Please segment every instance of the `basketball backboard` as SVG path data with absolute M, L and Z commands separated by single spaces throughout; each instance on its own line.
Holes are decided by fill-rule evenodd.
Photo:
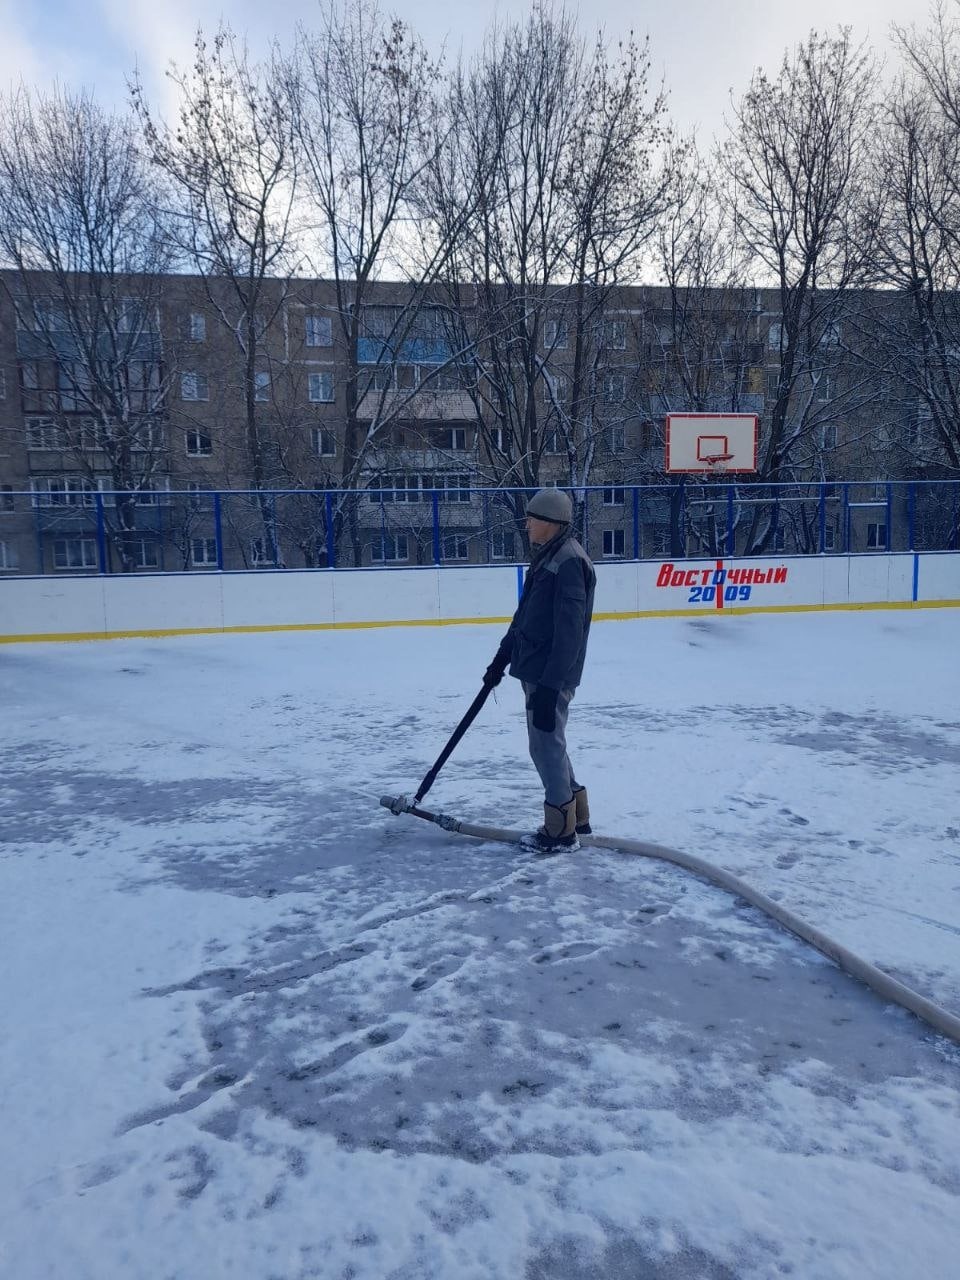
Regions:
M 666 416 L 665 444 L 666 448 L 665 469 L 667 473 L 748 473 L 756 471 L 759 424 L 758 415 L 726 413 L 671 413 Z

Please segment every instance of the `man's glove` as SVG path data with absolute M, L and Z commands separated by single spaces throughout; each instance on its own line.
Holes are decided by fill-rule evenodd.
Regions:
M 558 690 L 537 684 L 532 692 L 529 703 L 529 707 L 532 712 L 533 727 L 543 732 L 552 733 L 556 726 L 556 709 L 558 697 Z
M 502 643 L 495 657 L 484 673 L 483 682 L 484 687 L 492 689 L 500 683 L 510 662 L 510 648 Z

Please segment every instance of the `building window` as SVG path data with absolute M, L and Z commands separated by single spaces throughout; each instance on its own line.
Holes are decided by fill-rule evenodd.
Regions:
M 487 429 L 487 438 L 491 449 L 502 453 L 506 452 L 505 445 L 506 435 L 504 427 L 492 427 Z
M 831 527 L 826 527 L 824 530 L 824 551 L 833 551 L 835 548 L 835 530 Z
M 164 437 L 162 424 L 154 420 L 147 419 L 142 422 L 132 424 L 130 431 L 130 446 L 133 451 L 143 452 L 164 449 Z
M 19 569 L 19 558 L 17 550 L 12 544 L 4 540 L 0 540 L 0 570 L 7 571 Z
M 450 504 L 465 504 L 471 501 L 471 479 L 468 473 L 440 473 L 430 474 L 412 474 L 386 475 L 377 478 L 368 485 L 370 500 L 373 504 L 431 501 L 435 493 L 439 502 Z
M 392 389 L 396 384 L 396 370 L 394 365 L 382 363 L 377 365 L 363 366 L 358 376 L 361 396 L 371 391 L 384 391 Z
M 615 558 L 624 556 L 625 538 L 624 531 L 620 529 L 603 531 L 602 538 L 603 557 Z
M 603 379 L 603 398 L 606 403 L 622 403 L 625 398 L 625 377 L 623 373 L 606 373 Z
M 464 535 L 454 534 L 446 534 L 442 540 L 442 560 L 467 560 L 469 556 L 468 538 Z
M 471 368 L 464 364 L 454 363 L 440 368 L 435 365 L 424 365 L 415 367 L 416 386 L 423 384 L 428 391 L 437 393 L 462 392 L 471 386 Z
M 434 489 L 439 491 L 439 501 L 449 503 L 470 503 L 470 476 L 466 474 L 439 474 L 435 476 L 424 476 L 422 480 L 424 489 Z
M 205 315 L 194 312 L 189 314 L 188 330 L 188 334 L 190 342 L 204 342 L 206 338 L 206 326 Z
M 786 548 L 786 530 L 779 528 L 774 532 L 773 549 L 778 552 L 783 552 Z
M 181 399 L 185 401 L 206 401 L 208 397 L 208 382 L 207 375 L 193 371 L 181 373 Z
M 626 350 L 626 322 L 622 320 L 607 321 L 605 332 L 606 345 L 609 350 Z
M 195 567 L 215 567 L 217 563 L 217 543 L 215 538 L 192 538 L 191 543 L 191 564 Z
M 825 424 L 821 430 L 821 447 L 825 450 L 834 450 L 837 446 L 837 428 L 836 424 Z
M 255 372 L 255 401 L 262 403 L 268 402 L 270 393 L 271 379 L 269 372 Z
M 330 317 L 313 314 L 307 314 L 305 318 L 305 337 L 306 345 L 312 347 L 328 347 L 332 345 L 332 323 Z
M 26 361 L 20 363 L 20 380 L 23 412 L 28 413 L 47 412 L 58 407 L 57 391 L 52 387 L 53 375 L 51 362 Z
M 562 403 L 567 393 L 567 378 L 563 375 L 554 374 L 544 371 L 543 380 L 543 398 L 549 404 Z
M 561 319 L 546 319 L 544 323 L 544 345 L 547 350 L 566 350 L 568 343 L 568 333 L 566 321 Z
M 430 443 L 434 448 L 453 451 L 465 451 L 467 447 L 467 428 L 435 428 L 430 430 Z
M 137 569 L 159 569 L 161 562 L 159 544 L 151 539 L 135 539 L 132 545 L 134 565 Z
M 78 412 L 90 409 L 93 390 L 91 370 L 81 361 L 62 361 L 57 367 L 59 402 L 61 410 L 69 412 Z
M 147 329 L 149 318 L 148 309 L 142 300 L 134 298 L 124 298 L 119 301 L 114 311 L 117 334 L 131 335 Z
M 15 510 L 15 500 L 12 485 L 4 484 L 0 486 L 0 512 L 10 512 Z
M 314 452 L 320 457 L 332 457 L 336 455 L 336 436 L 334 431 L 324 428 L 313 428 L 312 435 Z
M 197 428 L 192 428 L 185 431 L 186 455 L 196 457 L 203 457 L 212 455 L 212 440 L 208 434 Z
M 558 430 L 547 431 L 543 435 L 543 448 L 542 453 L 550 455 L 557 455 L 564 452 L 562 435 Z
M 392 562 L 408 560 L 408 540 L 406 535 L 396 535 L 384 534 L 373 542 L 371 548 L 371 559 L 375 562 Z
M 34 507 L 73 506 L 92 506 L 95 500 L 94 487 L 88 479 L 80 477 L 45 477 L 31 480 L 33 495 L 32 502 Z
M 867 545 L 868 549 L 885 550 L 887 545 L 887 528 L 885 523 L 867 523 Z
M 625 452 L 625 428 L 621 426 L 617 426 L 608 428 L 608 446 L 611 453 L 616 454 L 621 454 Z
M 58 569 L 86 569 L 96 567 L 96 545 L 94 540 L 90 538 L 73 538 L 69 539 L 56 539 L 53 544 L 54 567 Z
M 59 426 L 53 418 L 47 417 L 27 417 L 25 421 L 26 447 L 31 451 L 54 450 L 61 448 L 61 434 Z
M 334 398 L 333 372 L 308 373 L 308 398 L 311 403 L 332 403 Z
M 134 496 L 135 504 L 139 506 L 166 506 L 170 505 L 169 477 L 166 477 L 161 485 L 143 481 L 136 491 Z
M 781 322 L 775 321 L 770 324 L 768 331 L 767 339 L 769 348 L 779 350 L 782 342 L 782 326 Z
M 419 502 L 420 477 L 416 475 L 401 476 L 382 476 L 373 481 L 369 487 L 371 503 L 380 504 L 399 502 Z
M 515 532 L 511 529 L 495 529 L 491 535 L 491 558 L 497 560 L 505 560 L 512 561 L 516 559 L 516 541 Z
M 251 538 L 250 547 L 250 557 L 253 567 L 275 567 L 275 561 L 269 550 L 266 539 L 262 537 Z
M 602 497 L 603 505 L 608 506 L 623 506 L 625 502 L 625 487 L 607 487 L 603 489 Z

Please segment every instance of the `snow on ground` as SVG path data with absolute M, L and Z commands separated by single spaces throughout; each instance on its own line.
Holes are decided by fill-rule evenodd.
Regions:
M 0 784 L 0 956 L 4 1011 L 0 1055 L 0 1276 L 25 1280 L 745 1280 L 793 1275 L 801 1280 L 953 1280 L 960 1254 L 960 1050 L 861 986 L 745 904 L 667 864 L 595 851 L 539 861 L 506 846 L 474 842 L 377 807 L 380 794 L 413 791 L 476 690 L 500 630 L 481 626 L 6 647 L 0 653 L 4 764 Z M 960 728 L 956 610 L 614 622 L 595 627 L 585 683 L 572 708 L 570 738 L 581 779 L 590 785 L 597 830 L 679 847 L 727 867 L 942 1004 L 960 1010 Z M 539 794 L 525 751 L 517 684 L 506 680 L 445 769 L 429 799 L 459 817 L 514 826 L 536 823 Z

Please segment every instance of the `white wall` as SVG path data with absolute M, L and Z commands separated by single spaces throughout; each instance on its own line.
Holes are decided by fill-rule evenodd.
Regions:
M 477 621 L 509 618 L 516 605 L 519 584 L 516 566 L 172 574 L 70 578 L 66 576 L 16 577 L 0 580 L 0 640 L 105 638 L 125 634 L 159 634 L 249 629 L 306 628 Z M 960 605 L 960 553 L 907 554 L 606 563 L 599 563 L 595 614 L 601 618 L 821 608 L 908 607 L 945 603 Z

